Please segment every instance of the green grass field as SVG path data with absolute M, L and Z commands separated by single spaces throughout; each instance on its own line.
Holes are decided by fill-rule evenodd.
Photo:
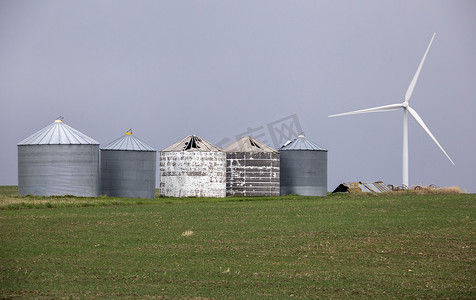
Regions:
M 227 198 L 223 199 L 171 198 L 142 199 L 51 197 L 18 197 L 16 187 L 0 187 L 0 298 L 80 298 L 247 299 L 304 298 L 313 299 L 372 298 L 377 299 L 398 298 L 476 299 L 476 273 L 475 194 L 452 194 L 418 195 L 407 193 L 380 195 L 333 195 L 322 197 Z

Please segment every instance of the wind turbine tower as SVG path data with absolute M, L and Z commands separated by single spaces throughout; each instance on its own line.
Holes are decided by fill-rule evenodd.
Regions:
M 331 115 L 327 117 L 331 117 L 376 112 L 382 112 L 391 111 L 399 109 L 403 109 L 403 142 L 402 165 L 402 185 L 407 188 L 409 187 L 408 165 L 408 114 L 410 114 L 415 120 L 425 131 L 441 150 L 452 164 L 454 165 L 453 161 L 436 139 L 415 110 L 409 106 L 409 102 L 419 76 L 421 70 L 436 33 L 434 33 L 423 57 L 405 95 L 404 101 L 401 103 L 382 106 L 365 109 L 338 114 Z

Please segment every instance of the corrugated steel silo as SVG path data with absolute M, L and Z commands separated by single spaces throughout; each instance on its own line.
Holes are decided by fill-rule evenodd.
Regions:
M 226 197 L 226 154 L 217 147 L 196 135 L 190 135 L 166 148 L 160 152 L 160 195 L 174 197 Z
M 99 143 L 93 139 L 65 124 L 60 118 L 50 125 L 18 143 L 18 186 L 20 195 L 38 195 L 42 196 L 63 195 L 70 195 L 86 197 L 95 197 L 99 195 Z
M 294 194 L 308 196 L 327 196 L 327 151 L 309 140 L 302 134 L 295 139 L 288 142 L 279 149 L 280 153 L 280 191 L 281 195 Z
M 132 135 L 132 131 L 130 129 L 126 134 L 110 143 L 101 149 L 101 194 L 114 197 L 135 198 L 155 198 L 156 165 L 156 150 L 138 138 Z
M 280 183 L 279 179 L 280 167 L 280 157 L 279 152 L 259 141 L 248 136 L 246 136 L 223 148 L 227 158 L 226 189 L 227 195 L 254 196 L 280 196 Z

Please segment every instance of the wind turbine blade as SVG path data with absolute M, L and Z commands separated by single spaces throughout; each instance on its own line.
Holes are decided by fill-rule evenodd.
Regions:
M 401 104 L 390 104 L 392 105 L 388 105 L 376 107 L 365 109 L 354 111 L 338 114 L 330 115 L 327 117 L 333 117 L 340 116 L 357 114 L 375 112 L 379 112 L 390 111 L 398 109 L 403 107 L 403 105 Z
M 405 95 L 405 101 L 408 102 L 411 97 L 412 94 L 419 76 L 421 70 L 429 50 L 436 33 L 434 33 L 432 38 L 421 61 L 417 70 L 409 86 Z
M 431 132 L 425 124 L 421 118 L 416 111 L 409 106 L 408 105 L 407 109 L 410 114 L 417 122 L 426 132 L 441 150 L 446 156 L 453 165 L 455 165 L 455 163 L 453 161 L 443 148 L 438 142 Z

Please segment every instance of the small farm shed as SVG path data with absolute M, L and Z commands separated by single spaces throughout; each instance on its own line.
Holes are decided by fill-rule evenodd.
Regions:
M 101 149 L 101 194 L 114 197 L 137 198 L 155 198 L 156 164 L 156 150 L 132 134 L 130 129 L 126 134 L 110 143 Z
M 223 148 L 226 153 L 226 195 L 254 196 L 279 196 L 280 190 L 279 180 L 280 164 L 280 157 L 279 152 L 259 141 L 249 136 L 246 136 Z
M 95 197 L 99 195 L 100 188 L 99 173 L 99 143 L 91 138 L 64 123 L 62 117 L 51 124 L 18 143 L 18 186 L 20 195 L 38 195 L 42 196 L 63 195 L 69 195 L 87 197 Z
M 160 152 L 160 195 L 174 197 L 226 197 L 226 154 L 217 147 L 209 142 L 196 135 L 190 135 L 171 145 Z

